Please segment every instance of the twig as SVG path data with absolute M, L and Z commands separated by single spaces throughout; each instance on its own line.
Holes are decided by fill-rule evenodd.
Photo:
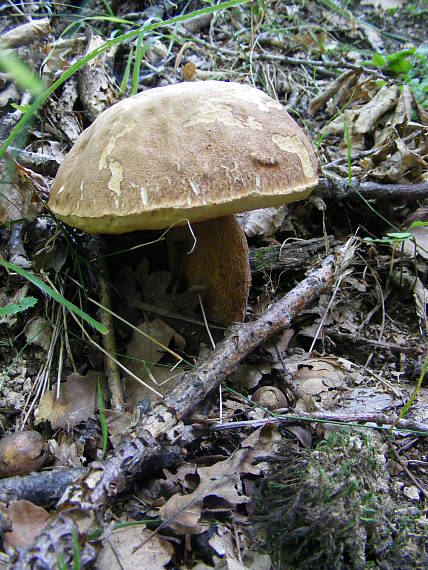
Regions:
M 271 423 L 283 425 L 288 424 L 294 424 L 302 422 L 321 422 L 349 424 L 375 429 L 380 426 L 385 430 L 391 430 L 393 426 L 393 421 L 384 415 L 376 414 L 354 414 L 322 412 L 307 413 L 300 411 L 287 414 L 275 415 L 271 417 L 253 420 L 222 423 L 214 423 L 210 425 L 210 430 L 215 431 L 221 431 L 229 429 L 241 429 L 249 427 L 256 429 L 267 424 Z M 415 431 L 420 433 L 420 435 L 428 436 L 428 425 L 411 420 L 401 420 L 398 427 L 394 428 L 393 432 L 406 431 Z M 372 424 L 376 425 L 367 425 L 367 423 Z
M 335 69 L 339 70 L 342 68 L 349 69 L 374 75 L 380 77 L 385 77 L 378 69 L 367 68 L 360 65 L 342 61 L 338 62 L 326 62 L 319 60 L 314 60 L 301 58 L 297 58 L 283 55 L 273 54 L 264 52 L 257 54 L 258 58 L 273 61 L 277 61 L 294 65 L 300 65 L 314 67 L 319 67 L 329 69 Z
M 61 510 L 53 521 L 49 523 L 29 548 L 20 552 L 13 566 L 15 570 L 34 567 L 42 560 L 44 568 L 56 568 L 57 561 L 56 552 L 63 551 L 65 563 L 71 563 L 73 556 L 73 532 L 79 537 L 82 564 L 93 560 L 95 554 L 93 549 L 85 543 L 88 532 L 97 517 L 101 517 L 109 504 L 130 487 L 137 476 L 152 474 L 159 467 L 166 454 L 171 466 L 171 452 L 180 457 L 180 449 L 172 447 L 168 449 L 168 455 L 159 442 L 167 440 L 177 441 L 182 431 L 181 422 L 196 406 L 222 382 L 251 351 L 284 328 L 289 327 L 293 319 L 331 285 L 334 277 L 334 257 L 329 255 L 318 269 L 310 273 L 306 279 L 269 308 L 255 321 L 234 327 L 229 334 L 197 368 L 185 374 L 177 386 L 140 421 L 134 437 L 127 437 L 112 451 L 104 462 L 92 464 L 87 475 L 69 487 L 60 503 Z

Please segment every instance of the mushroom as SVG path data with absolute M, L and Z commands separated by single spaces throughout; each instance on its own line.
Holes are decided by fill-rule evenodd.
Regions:
M 205 287 L 208 317 L 226 323 L 244 320 L 248 291 L 251 282 L 246 239 L 233 214 L 242 211 L 279 205 L 306 198 L 317 181 L 317 162 L 310 143 L 301 129 L 280 104 L 259 90 L 247 85 L 218 81 L 189 82 L 152 89 L 121 101 L 102 113 L 79 137 L 60 167 L 52 186 L 49 204 L 51 211 L 65 223 L 90 233 L 118 234 L 145 229 L 159 229 L 182 225 L 181 234 L 186 233 L 193 252 L 182 257 L 183 273 L 190 286 L 201 285 Z M 173 237 L 173 241 L 183 239 L 179 235 Z

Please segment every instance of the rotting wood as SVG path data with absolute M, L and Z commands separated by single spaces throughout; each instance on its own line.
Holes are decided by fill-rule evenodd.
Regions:
M 328 255 L 318 269 L 314 270 L 299 284 L 281 299 L 271 305 L 262 316 L 252 322 L 232 327 L 228 335 L 206 359 L 193 370 L 185 374 L 179 384 L 140 421 L 135 434 L 124 438 L 121 444 L 111 452 L 103 463 L 93 463 L 85 476 L 69 487 L 60 502 L 60 512 L 45 528 L 30 547 L 19 552 L 11 568 L 18 570 L 40 567 L 37 563 L 43 561 L 44 569 L 57 568 L 57 552 L 63 552 L 65 562 L 70 564 L 73 557 L 73 533 L 77 534 L 81 550 L 81 567 L 94 562 L 95 550 L 86 542 L 87 534 L 95 521 L 101 518 L 107 507 L 123 492 L 130 488 L 137 476 L 152 474 L 171 459 L 171 454 L 175 453 L 178 459 L 180 452 L 174 445 L 164 451 L 161 441 L 178 441 L 183 429 L 181 421 L 209 394 L 225 379 L 248 354 L 268 339 L 290 325 L 293 319 L 306 307 L 330 287 L 334 279 L 334 255 Z
M 294 270 L 306 268 L 308 260 L 316 254 L 325 250 L 326 244 L 324 238 L 314 238 L 306 240 L 290 240 L 281 245 L 274 245 L 249 249 L 249 259 L 251 272 L 253 273 L 278 269 L 285 270 Z M 328 237 L 329 246 L 333 245 L 334 239 L 333 235 Z
M 403 184 L 388 184 L 373 182 L 360 182 L 354 178 L 352 181 L 353 187 L 349 186 L 348 180 L 338 178 L 334 181 L 325 178 L 321 178 L 318 185 L 313 189 L 313 195 L 328 199 L 339 200 L 358 199 L 355 189 L 367 200 L 385 201 L 396 200 L 404 200 L 408 202 L 423 199 L 428 197 L 428 182 L 424 182 Z

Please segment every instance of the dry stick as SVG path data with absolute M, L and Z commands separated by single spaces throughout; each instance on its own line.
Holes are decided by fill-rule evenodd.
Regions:
M 210 431 L 221 431 L 233 429 L 244 429 L 249 427 L 255 429 L 268 424 L 274 424 L 281 425 L 314 422 L 319 422 L 338 423 L 346 425 L 352 425 L 363 428 L 373 429 L 377 426 L 386 430 L 393 430 L 393 420 L 382 414 L 364 413 L 358 414 L 342 412 L 318 412 L 308 413 L 301 411 L 297 412 L 283 413 L 279 411 L 278 415 L 272 415 L 271 417 L 253 420 L 239 421 L 224 423 L 217 423 L 207 422 Z M 428 426 L 424 423 L 412 420 L 400 420 L 393 433 L 397 433 L 405 431 L 417 432 L 421 435 L 428 436 Z M 364 425 L 368 423 L 372 425 Z
M 125 437 L 121 444 L 111 452 L 103 463 L 93 463 L 87 475 L 69 487 L 60 502 L 61 509 L 57 516 L 38 536 L 32 546 L 20 552 L 12 568 L 16 570 L 35 567 L 37 561 L 43 560 L 43 568 L 57 568 L 57 552 L 62 552 L 66 563 L 71 563 L 73 556 L 73 532 L 78 536 L 81 547 L 81 568 L 95 557 L 94 549 L 85 543 L 89 529 L 118 495 L 130 488 L 137 476 L 152 474 L 170 459 L 171 454 L 180 452 L 170 446 L 166 452 L 162 447 L 161 440 L 177 441 L 182 432 L 182 420 L 211 392 L 236 369 L 237 365 L 252 351 L 268 339 L 290 325 L 293 319 L 322 293 L 329 288 L 334 278 L 334 255 L 328 255 L 318 269 L 313 271 L 299 284 L 281 299 L 271 305 L 264 314 L 254 321 L 234 327 L 229 334 L 197 368 L 185 374 L 179 384 L 141 420 L 134 437 Z
M 347 179 L 342 179 L 338 177 L 335 181 L 325 178 L 321 178 L 318 184 L 314 189 L 313 194 L 325 198 L 332 199 L 336 201 L 350 198 L 355 199 L 356 195 L 353 190 L 354 187 L 367 200 L 372 199 L 386 201 L 403 199 L 407 201 L 414 201 L 426 198 L 428 197 L 428 182 L 401 184 L 388 184 L 372 182 L 363 182 L 353 179 L 353 188 L 350 188 Z

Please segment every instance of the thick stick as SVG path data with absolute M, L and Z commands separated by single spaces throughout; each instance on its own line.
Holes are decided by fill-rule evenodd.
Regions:
M 127 438 L 101 463 L 92 464 L 88 473 L 80 480 L 70 486 L 61 501 L 61 511 L 53 522 L 47 525 L 31 547 L 21 552 L 12 568 L 17 569 L 42 567 L 46 569 L 56 568 L 58 552 L 62 551 L 66 564 L 71 564 L 73 548 L 72 533 L 77 533 L 81 547 L 81 568 L 92 560 L 95 552 L 84 543 L 90 527 L 105 511 L 106 507 L 121 493 L 129 488 L 139 474 L 152 474 L 163 465 L 170 463 L 172 453 L 178 457 L 177 447 L 164 451 L 161 444 L 162 440 L 177 441 L 182 429 L 181 421 L 213 390 L 226 378 L 249 353 L 268 339 L 291 324 L 293 319 L 332 284 L 334 276 L 334 258 L 331 254 L 323 262 L 320 268 L 311 272 L 309 276 L 281 299 L 275 303 L 257 320 L 236 327 L 198 367 L 184 375 L 182 381 L 142 419 L 135 435 Z

